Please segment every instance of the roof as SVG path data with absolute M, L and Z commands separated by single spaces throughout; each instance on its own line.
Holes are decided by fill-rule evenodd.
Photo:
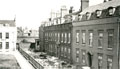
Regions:
M 57 17 L 52 20 L 55 20 L 60 19 L 62 17 Z
M 15 26 L 15 21 L 13 20 L 0 20 L 0 24 L 9 24 L 10 27 L 15 27 L 16 25 Z
M 18 37 L 17 39 L 17 43 L 23 42 L 28 43 L 28 42 L 31 43 L 35 43 L 35 39 L 39 39 L 34 37 L 28 38 L 30 37 Z
M 69 16 L 76 15 L 81 12 L 80 9 L 79 11 L 71 13 L 68 14 L 63 17 Z
M 80 14 L 86 14 L 88 12 L 93 12 L 97 10 L 101 10 L 106 9 L 110 7 L 115 7 L 120 6 L 120 0 L 112 0 L 114 1 L 110 1 L 103 3 L 92 6 L 89 7 L 82 11 Z

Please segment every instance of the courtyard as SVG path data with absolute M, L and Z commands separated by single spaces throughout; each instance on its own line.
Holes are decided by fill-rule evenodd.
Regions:
M 9 54 L 0 54 L 0 69 L 21 69 L 16 59 L 13 55 Z

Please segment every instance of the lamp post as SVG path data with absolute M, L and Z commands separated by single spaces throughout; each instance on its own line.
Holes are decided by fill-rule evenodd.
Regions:
M 59 59 L 59 53 L 60 49 L 59 51 L 60 47 L 60 42 L 58 41 L 56 42 L 57 46 L 57 56 Z

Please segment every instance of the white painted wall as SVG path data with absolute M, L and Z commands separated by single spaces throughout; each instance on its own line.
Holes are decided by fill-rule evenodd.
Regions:
M 11 51 L 15 51 L 16 50 L 16 46 L 17 34 L 17 28 L 15 27 L 0 27 L 0 33 L 2 33 L 2 39 L 0 39 L 0 42 L 2 42 L 2 49 L 0 51 L 4 52 L 9 51 L 10 52 Z M 5 49 L 6 45 L 6 42 L 9 42 L 9 49 L 7 50 Z M 4 38 L 6 37 L 6 32 L 10 33 L 9 34 L 9 39 Z

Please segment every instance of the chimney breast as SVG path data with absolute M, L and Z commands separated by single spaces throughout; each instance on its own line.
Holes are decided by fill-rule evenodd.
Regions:
M 73 13 L 73 6 L 71 6 L 69 10 L 69 13 Z
M 113 1 L 111 0 L 104 0 L 104 2 Z
M 104 2 L 108 2 L 105 0 L 104 0 Z
M 89 7 L 89 0 L 81 0 L 81 10 L 82 12 L 85 8 Z

